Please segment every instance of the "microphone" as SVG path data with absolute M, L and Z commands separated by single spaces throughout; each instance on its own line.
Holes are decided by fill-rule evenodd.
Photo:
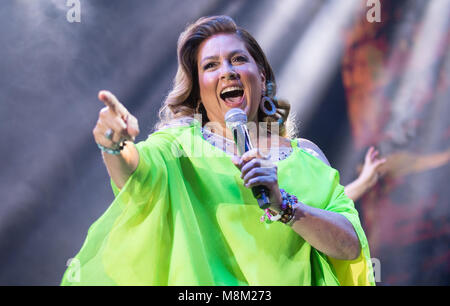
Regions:
M 238 108 L 233 108 L 227 112 L 225 116 L 225 121 L 228 128 L 232 131 L 233 137 L 238 149 L 239 154 L 241 155 L 253 148 L 248 132 L 247 126 L 246 125 L 247 121 L 247 117 L 244 111 Z M 252 192 L 254 196 L 257 200 L 260 208 L 265 209 L 270 207 L 269 190 L 264 186 L 252 186 Z

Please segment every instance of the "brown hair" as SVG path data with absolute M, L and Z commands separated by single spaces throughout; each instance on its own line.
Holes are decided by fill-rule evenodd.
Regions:
M 206 124 L 209 120 L 203 105 L 198 102 L 200 98 L 199 90 L 197 64 L 197 52 L 200 45 L 203 41 L 216 34 L 223 33 L 228 33 L 237 35 L 246 45 L 247 49 L 266 78 L 266 88 L 272 88 L 269 94 L 277 108 L 276 114 L 269 116 L 265 115 L 261 110 L 258 110 L 258 120 L 266 122 L 281 122 L 279 130 L 282 136 L 290 136 L 286 129 L 290 107 L 288 102 L 275 99 L 276 89 L 276 84 L 274 74 L 270 65 L 263 51 L 255 39 L 245 30 L 237 26 L 231 17 L 225 16 L 213 16 L 211 17 L 203 17 L 187 27 L 180 35 L 178 42 L 177 52 L 178 58 L 178 69 L 174 80 L 173 87 L 166 98 L 159 112 L 160 121 L 156 126 L 157 129 L 171 121 L 183 117 L 193 117 L 195 113 L 201 113 L 203 120 L 202 125 Z

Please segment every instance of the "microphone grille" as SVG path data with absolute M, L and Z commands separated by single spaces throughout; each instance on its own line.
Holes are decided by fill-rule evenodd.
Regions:
M 241 124 L 246 124 L 247 122 L 247 118 L 246 114 L 242 109 L 236 108 L 232 108 L 232 109 L 228 111 L 225 115 L 225 121 L 227 125 L 232 124 L 230 125 Z

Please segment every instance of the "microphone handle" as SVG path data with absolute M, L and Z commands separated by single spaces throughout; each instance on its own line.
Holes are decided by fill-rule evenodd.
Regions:
M 267 187 L 263 186 L 259 185 L 261 186 L 256 186 L 252 187 L 252 192 L 254 197 L 256 198 L 261 209 L 265 209 L 269 208 L 271 204 L 270 202 L 269 195 L 269 189 L 268 191 Z
M 241 155 L 246 152 L 252 149 L 253 147 L 251 143 L 247 128 L 246 128 L 245 124 L 238 124 L 233 130 L 233 134 L 235 142 L 238 148 L 239 154 Z M 271 203 L 270 204 L 269 192 L 268 188 L 264 186 L 260 185 L 261 186 L 256 186 L 252 187 L 252 191 L 253 195 L 256 199 L 261 209 L 265 209 L 270 207 Z

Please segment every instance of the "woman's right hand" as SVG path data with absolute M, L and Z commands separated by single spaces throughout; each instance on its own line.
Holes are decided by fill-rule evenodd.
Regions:
M 113 94 L 108 91 L 100 91 L 98 97 L 106 106 L 100 110 L 98 120 L 93 132 L 96 143 L 108 149 L 117 150 L 120 146 L 124 140 L 133 142 L 139 133 L 138 122 L 118 100 Z M 107 151 L 102 152 L 103 159 L 105 163 L 108 172 L 115 185 L 120 189 L 124 186 L 128 179 L 138 166 L 139 160 L 139 153 L 134 145 L 125 145 L 118 155 L 109 154 Z M 110 134 L 109 138 L 106 136 Z
M 106 106 L 100 110 L 98 120 L 93 130 L 93 133 L 96 143 L 104 147 L 111 149 L 117 149 L 124 140 L 130 141 L 134 141 L 139 133 L 139 128 L 137 119 L 132 115 L 129 112 L 118 100 L 111 92 L 103 90 L 99 92 L 98 97 Z M 108 132 L 110 136 L 108 139 Z

